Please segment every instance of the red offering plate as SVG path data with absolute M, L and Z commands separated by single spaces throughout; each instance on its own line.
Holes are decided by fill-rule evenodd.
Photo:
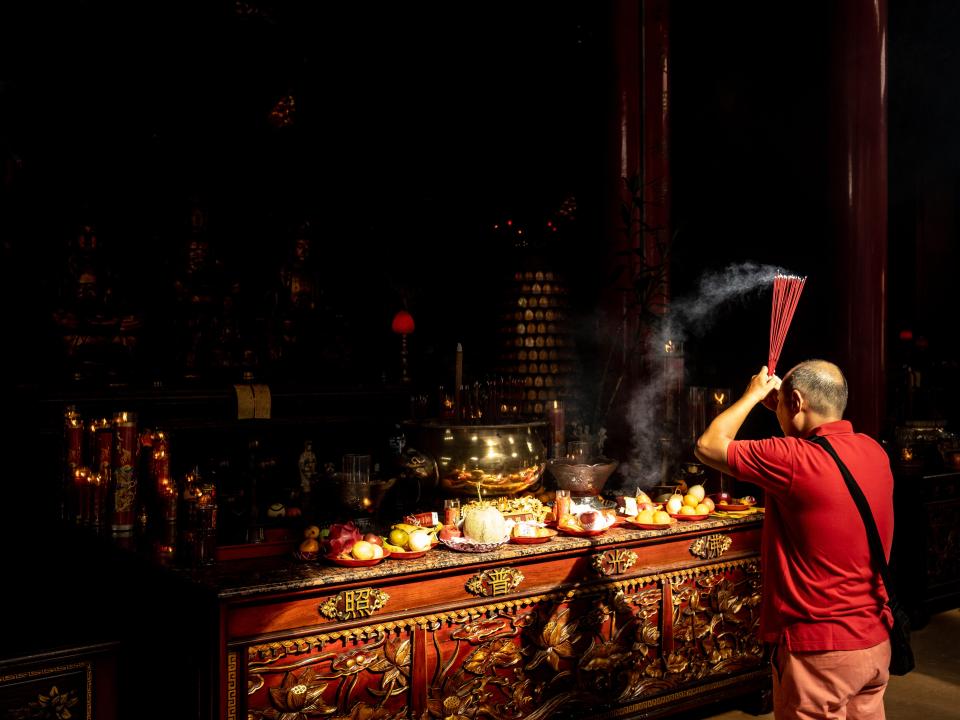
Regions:
M 384 555 L 379 558 L 374 558 L 367 560 L 362 560 L 350 558 L 342 558 L 335 556 L 327 555 L 323 557 L 338 565 L 346 567 L 367 567 L 375 565 L 381 562 L 385 559 L 392 556 L 389 550 L 384 550 Z
M 725 504 L 715 503 L 715 509 L 723 511 L 741 511 L 748 510 L 754 507 L 753 505 L 743 504 Z
M 420 558 L 426 555 L 432 547 L 430 549 L 418 551 L 393 551 L 390 553 L 390 557 L 401 560 L 407 560 Z
M 649 530 L 657 530 L 674 525 L 677 521 L 672 519 L 670 523 L 642 523 L 636 522 L 629 518 L 625 518 L 623 523 L 635 528 Z
M 594 537 L 606 533 L 609 527 L 597 530 L 579 530 L 558 524 L 557 528 L 562 534 L 578 537 Z
M 548 534 L 540 536 L 513 536 L 510 541 L 511 543 L 520 544 L 537 544 L 547 542 L 549 541 L 558 534 L 557 530 L 548 530 Z
M 695 515 L 691 514 L 670 514 L 671 518 L 682 521 L 697 521 L 705 519 L 709 516 L 709 512 L 708 514 L 699 514 Z

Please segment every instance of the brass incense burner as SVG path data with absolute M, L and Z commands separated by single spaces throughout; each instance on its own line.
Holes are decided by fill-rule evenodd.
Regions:
M 460 425 L 429 420 L 406 423 L 411 445 L 428 454 L 436 460 L 439 476 L 439 486 L 446 494 L 476 497 L 479 490 L 484 497 L 510 495 L 527 490 L 538 482 L 546 466 L 547 451 L 539 431 L 546 425 L 545 421 L 521 422 L 485 425 L 464 424 Z
M 618 466 L 619 462 L 603 457 L 595 457 L 582 461 L 566 458 L 550 459 L 549 464 L 550 471 L 556 481 L 559 488 L 570 491 L 571 495 L 580 496 L 599 496 L 607 480 Z

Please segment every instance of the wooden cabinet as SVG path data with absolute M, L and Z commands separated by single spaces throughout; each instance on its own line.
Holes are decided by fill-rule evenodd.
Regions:
M 34 718 L 75 718 L 79 720 L 112 720 L 117 717 L 117 643 L 102 644 L 69 647 L 23 656 L 0 659 L 0 716 L 14 720 L 30 720 Z
M 200 582 L 216 585 L 220 633 L 216 677 L 219 718 L 272 718 L 320 715 L 335 718 L 440 718 L 653 717 L 723 697 L 765 692 L 770 678 L 756 634 L 760 604 L 759 522 L 744 519 L 706 521 L 659 532 L 615 528 L 597 539 L 557 538 L 542 546 L 507 545 L 492 553 L 469 555 L 437 549 L 421 560 L 387 561 L 371 568 L 289 567 L 284 577 L 283 561 L 260 561 L 245 580 L 237 567 L 216 567 Z
M 909 609 L 915 628 L 925 625 L 930 615 L 960 606 L 960 472 L 909 473 L 901 470 L 896 476 L 895 499 L 896 516 L 893 561 L 899 596 Z

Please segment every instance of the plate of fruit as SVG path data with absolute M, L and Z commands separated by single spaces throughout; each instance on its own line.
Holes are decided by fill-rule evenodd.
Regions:
M 616 515 L 602 510 L 584 510 L 583 512 L 563 516 L 557 524 L 557 529 L 564 534 L 579 537 L 593 537 L 605 533 L 617 520 Z
M 664 510 L 673 518 L 686 521 L 702 520 L 715 510 L 715 502 L 710 498 L 706 498 L 703 485 L 694 485 L 689 488 L 685 494 L 675 493 L 670 496 L 664 504 Z
M 717 510 L 726 511 L 742 511 L 752 509 L 756 504 L 756 499 L 752 496 L 744 496 L 739 498 L 735 498 L 726 493 L 721 493 L 712 497 Z
M 460 552 L 480 553 L 493 551 L 511 539 L 510 530 L 503 513 L 491 503 L 481 501 L 465 509 L 459 527 L 444 528 L 439 534 L 440 541 L 449 549 Z
M 699 514 L 693 513 L 682 513 L 670 514 L 670 517 L 676 520 L 683 521 L 698 521 L 706 519 L 711 513 L 703 513 Z
M 498 541 L 482 542 L 475 541 L 463 536 L 458 537 L 451 537 L 440 541 L 448 548 L 459 552 L 476 553 L 490 552 L 498 548 L 509 541 L 510 537 L 506 536 Z
M 670 514 L 663 510 L 642 510 L 635 516 L 625 518 L 624 522 L 628 525 L 635 528 L 650 530 L 658 530 L 677 523 L 677 520 L 671 517 Z
M 321 541 L 322 531 L 317 525 L 310 525 L 303 530 L 303 538 L 299 544 L 297 549 L 292 553 L 294 558 L 301 561 L 308 562 L 314 561 L 319 557 L 321 550 Z
M 548 528 L 536 523 L 526 522 L 517 522 L 512 528 L 511 533 L 510 542 L 516 544 L 538 544 L 548 542 L 554 537 L 558 535 L 558 531 L 553 529 Z
M 335 555 L 327 554 L 325 558 L 340 566 L 349 567 L 365 567 L 372 566 L 391 556 L 391 552 L 379 545 L 363 540 L 358 540 L 349 551 L 345 550 Z
M 391 556 L 397 559 L 414 559 L 422 557 L 438 543 L 437 534 L 443 527 L 442 523 L 429 527 L 405 523 L 397 523 L 392 526 L 388 535 L 382 539 L 384 548 L 390 551 Z
M 333 524 L 326 532 L 326 537 L 321 533 L 321 552 L 324 558 L 339 565 L 350 567 L 374 566 L 390 555 L 389 551 L 384 545 L 380 537 L 374 533 L 363 534 L 355 524 L 351 522 L 340 524 Z

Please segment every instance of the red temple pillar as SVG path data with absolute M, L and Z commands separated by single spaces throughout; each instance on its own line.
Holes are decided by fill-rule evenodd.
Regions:
M 669 296 L 669 277 L 665 250 L 670 241 L 670 188 L 668 126 L 669 117 L 668 66 L 669 0 L 615 0 L 611 5 L 612 76 L 607 188 L 607 275 L 616 280 L 603 289 L 602 302 L 606 326 L 602 335 L 613 352 L 600 412 L 613 442 L 630 436 L 626 410 L 633 390 L 643 371 L 648 328 L 644 324 L 643 312 L 665 313 Z M 653 291 L 639 294 L 637 281 L 642 275 Z M 607 401 L 615 391 L 614 401 L 607 414 Z
M 835 231 L 838 264 L 835 283 L 839 315 L 840 361 L 849 383 L 850 397 L 847 414 L 857 430 L 878 437 L 883 430 L 886 407 L 886 348 L 888 164 L 887 158 L 886 87 L 887 14 L 885 0 L 847 0 L 832 4 L 832 63 L 833 83 L 831 89 L 831 203 L 835 212 Z
M 642 176 L 643 224 L 646 229 L 642 234 L 642 266 L 638 271 L 656 271 L 661 273 L 657 287 L 651 298 L 652 307 L 662 315 L 666 310 L 670 295 L 669 269 L 666 255 L 671 239 L 671 179 L 669 159 L 669 117 L 670 105 L 669 82 L 669 0 L 647 0 L 643 5 L 642 27 L 643 107 L 642 116 L 643 132 Z

